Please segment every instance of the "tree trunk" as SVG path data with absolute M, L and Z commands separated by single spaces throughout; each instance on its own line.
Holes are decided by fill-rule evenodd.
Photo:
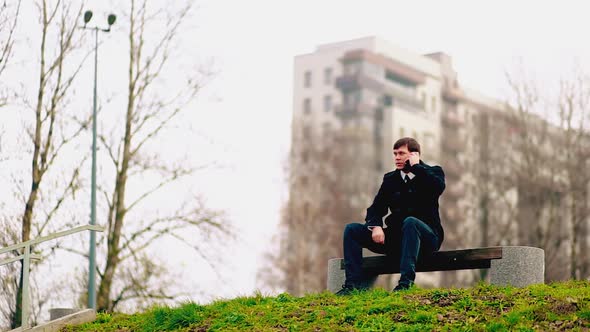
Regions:
M 32 183 L 21 222 L 22 233 L 21 240 L 23 242 L 30 240 L 33 213 L 38 194 L 39 186 L 41 182 L 43 173 L 40 161 L 42 138 L 42 120 L 43 100 L 45 93 L 46 76 L 45 75 L 45 48 L 48 25 L 46 4 L 44 0 L 42 8 L 42 20 L 43 18 L 42 30 L 40 56 L 39 87 L 35 112 L 35 131 L 33 139 L 33 144 L 34 148 L 32 162 L 31 179 Z M 22 293 L 24 265 L 24 261 L 21 261 L 21 268 L 18 287 L 16 295 L 16 303 L 15 314 L 11 323 L 12 328 L 20 327 L 22 312 Z
M 135 57 L 136 50 L 135 43 L 135 1 L 131 1 L 131 11 L 129 37 L 130 46 L 129 55 L 130 55 L 128 83 L 128 99 L 126 116 L 125 121 L 125 131 L 123 143 L 123 152 L 121 165 L 117 175 L 115 189 L 115 220 L 112 227 L 109 231 L 107 254 L 107 258 L 104 273 L 100 283 L 99 290 L 97 296 L 97 309 L 100 311 L 109 311 L 113 309 L 110 298 L 113 279 L 120 260 L 119 255 L 119 246 L 122 228 L 126 212 L 125 199 L 127 176 L 131 154 L 132 124 L 135 104 L 136 92 L 136 75 L 134 68 L 140 59 Z
M 110 298 L 110 292 L 114 275 L 120 261 L 119 256 L 121 232 L 126 212 L 125 199 L 127 176 L 131 154 L 130 150 L 131 140 L 131 125 L 133 110 L 134 96 L 132 95 L 134 87 L 130 84 L 130 93 L 127 112 L 125 134 L 123 152 L 123 159 L 121 164 L 121 168 L 118 173 L 115 188 L 116 197 L 115 204 L 115 220 L 113 225 L 113 229 L 109 230 L 108 246 L 107 251 L 107 258 L 104 273 L 99 288 L 97 296 L 97 309 L 100 311 L 107 311 L 112 310 Z
M 489 238 L 489 207 L 488 200 L 489 202 L 488 194 L 484 193 L 482 198 L 480 200 L 481 224 L 482 230 L 481 247 L 487 247 L 489 244 L 488 240 Z M 480 280 L 485 280 L 489 269 L 480 269 Z
M 571 225 L 571 231 L 570 254 L 570 279 L 575 280 L 577 279 L 577 269 L 578 265 L 577 256 L 577 245 L 578 241 L 577 224 L 577 209 L 576 202 L 577 198 L 575 193 L 572 198 L 570 215 Z
M 585 221 L 582 221 L 580 227 L 579 231 L 580 235 L 580 279 L 586 279 L 589 277 L 588 272 L 589 272 L 588 267 L 589 267 L 588 256 L 588 223 L 589 221 L 586 216 Z

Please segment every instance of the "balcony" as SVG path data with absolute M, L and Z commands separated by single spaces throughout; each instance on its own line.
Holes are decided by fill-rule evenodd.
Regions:
M 444 100 L 452 103 L 456 103 L 464 98 L 463 92 L 458 87 L 445 86 L 442 90 L 442 96 Z
M 337 78 L 336 79 L 336 87 L 343 92 L 347 92 L 362 89 L 367 89 L 381 93 L 385 90 L 384 84 L 378 80 L 362 72 L 358 72 L 353 74 L 346 74 Z
M 448 127 L 455 128 L 460 127 L 464 125 L 464 120 L 458 116 L 456 112 L 451 112 L 447 111 L 442 113 L 442 121 L 443 125 Z
M 460 141 L 455 141 L 448 139 L 443 139 L 442 144 L 442 150 L 443 154 L 448 155 L 450 159 L 451 158 L 457 158 L 459 154 L 465 151 L 465 143 L 464 143 Z
M 334 112 L 337 117 L 343 120 L 345 120 L 363 117 L 375 117 L 375 106 L 362 102 L 355 105 L 334 105 Z
M 362 72 L 358 72 L 358 73 L 340 76 L 336 80 L 336 87 L 344 93 L 357 90 L 367 89 L 381 95 L 391 97 L 394 107 L 396 106 L 411 111 L 424 111 L 424 105 L 423 101 L 417 99 L 413 88 L 407 88 L 402 85 L 383 78 L 379 78 L 373 77 Z
M 443 149 L 451 150 L 455 150 L 458 148 L 450 145 L 456 145 L 460 146 L 460 150 L 464 150 L 466 146 L 466 135 L 467 133 L 463 130 L 461 130 L 462 121 L 453 119 L 449 120 L 447 119 L 443 115 L 442 120 L 444 122 L 442 127 L 441 134 L 442 145 Z
M 411 83 L 417 85 L 424 84 L 426 81 L 426 74 L 410 66 L 406 65 L 391 58 L 365 50 L 359 49 L 347 52 L 340 60 L 343 63 L 358 61 L 365 61 L 382 68 Z
M 416 98 L 415 91 L 402 86 L 394 82 L 388 81 L 385 84 L 386 89 L 385 94 L 392 96 L 393 100 L 393 106 L 396 107 L 397 106 L 403 109 L 411 111 L 424 111 L 424 102 Z
M 445 146 L 446 148 L 445 143 L 453 143 L 451 144 L 459 143 L 463 141 L 463 138 L 460 131 L 456 128 L 450 127 L 445 127 L 447 126 L 443 127 L 443 128 L 441 137 L 444 142 L 443 143 L 443 149 Z M 454 149 L 449 149 L 452 150 Z

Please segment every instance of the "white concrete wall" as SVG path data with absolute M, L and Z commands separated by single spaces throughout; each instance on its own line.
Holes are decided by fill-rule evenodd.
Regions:
M 375 47 L 374 52 L 379 53 L 411 67 L 426 74 L 430 75 L 436 78 L 441 78 L 441 67 L 438 62 L 430 58 L 417 53 L 412 52 L 405 49 L 380 38 L 374 36 Z

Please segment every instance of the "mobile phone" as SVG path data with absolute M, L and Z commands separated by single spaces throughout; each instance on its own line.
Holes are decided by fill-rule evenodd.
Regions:
M 411 170 L 411 165 L 409 161 L 410 160 L 406 160 L 405 165 L 404 163 L 403 171 L 407 173 L 408 172 Z

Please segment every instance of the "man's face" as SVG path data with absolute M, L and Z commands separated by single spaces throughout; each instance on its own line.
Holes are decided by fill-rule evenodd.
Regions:
M 406 145 L 394 150 L 393 149 L 394 159 L 396 169 L 400 170 L 404 168 L 404 163 L 405 165 L 406 160 L 408 160 L 410 156 L 410 153 L 407 147 L 407 145 Z

